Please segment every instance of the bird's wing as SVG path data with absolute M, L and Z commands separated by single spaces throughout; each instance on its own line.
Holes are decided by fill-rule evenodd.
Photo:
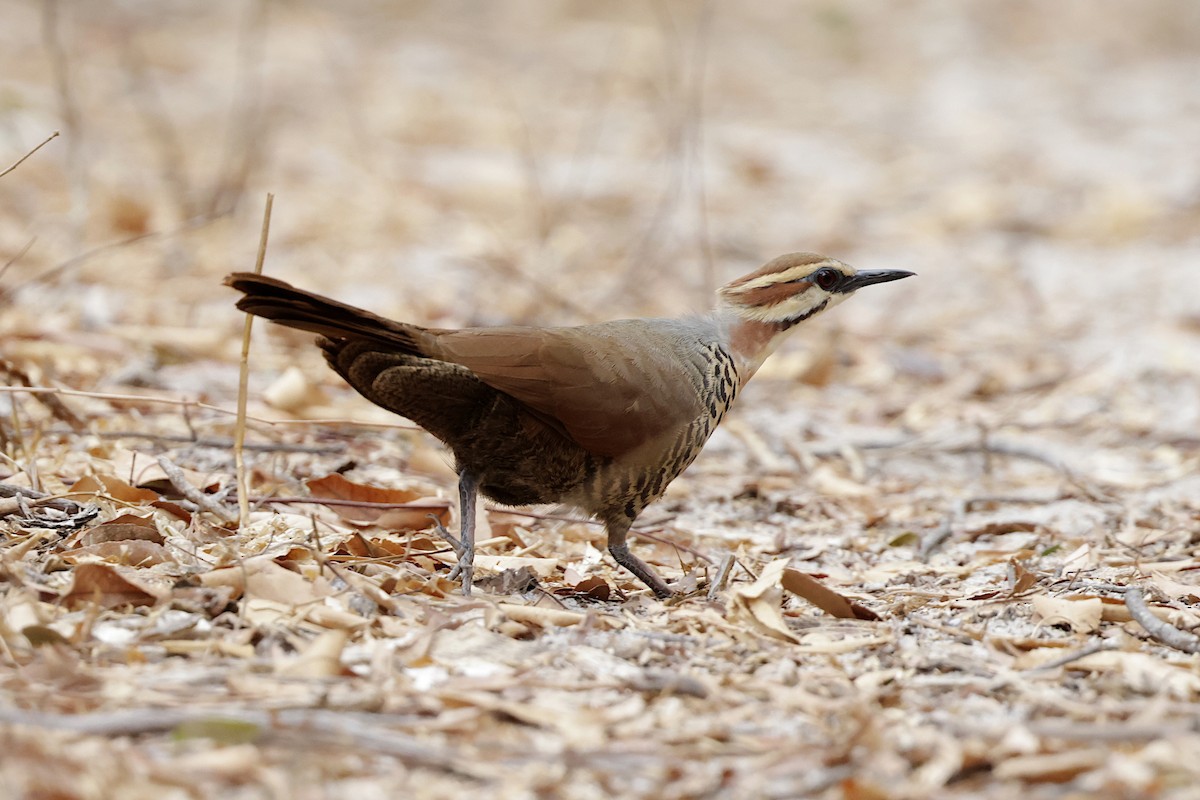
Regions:
M 673 432 L 694 419 L 703 407 L 700 395 L 703 365 L 689 355 L 697 349 L 682 332 L 665 320 L 630 320 L 569 328 L 542 329 L 507 327 L 454 331 L 430 331 L 426 349 L 432 357 L 465 366 L 487 384 L 514 397 L 561 426 L 574 441 L 597 455 L 620 456 L 644 443 Z

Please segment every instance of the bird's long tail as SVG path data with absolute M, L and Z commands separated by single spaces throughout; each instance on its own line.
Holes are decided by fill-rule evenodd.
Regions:
M 240 310 L 285 326 L 316 333 L 335 340 L 353 340 L 374 342 L 403 353 L 422 355 L 419 338 L 424 328 L 394 321 L 369 312 L 293 286 L 281 280 L 252 273 L 238 272 L 227 275 L 223 283 L 245 294 L 236 304 Z

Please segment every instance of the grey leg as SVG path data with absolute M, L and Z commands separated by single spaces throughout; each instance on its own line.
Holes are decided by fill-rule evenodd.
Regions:
M 626 540 L 632 521 L 622 517 L 606 520 L 606 528 L 608 535 L 608 550 L 616 562 L 638 578 L 660 598 L 667 598 L 677 594 L 649 565 L 630 552 Z
M 452 547 L 460 559 L 447 577 L 452 580 L 461 576 L 463 596 L 470 596 L 472 586 L 476 514 L 477 481 L 471 473 L 464 471 L 459 474 L 460 518 L 460 537 L 456 538 L 439 523 L 436 526 L 439 533 Z

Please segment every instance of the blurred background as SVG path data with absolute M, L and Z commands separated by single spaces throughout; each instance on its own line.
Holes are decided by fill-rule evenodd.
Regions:
M 1200 419 L 1197 373 L 1200 348 L 1200 4 L 1185 0 L 1116 4 L 941 0 L 711 3 L 634 0 L 626 2 L 68 2 L 0 2 L 0 160 L 8 165 L 56 129 L 63 134 L 0 181 L 0 326 L 6 353 L 42 379 L 93 390 L 129 383 L 223 401 L 232 396 L 239 318 L 219 280 L 228 271 L 252 267 L 265 192 L 276 194 L 267 272 L 391 316 L 443 326 L 521 322 L 560 324 L 705 309 L 715 287 L 785 251 L 816 250 L 863 268 L 913 269 L 921 277 L 864 294 L 816 323 L 763 372 L 747 418 L 772 435 L 798 436 L 823 415 L 832 427 L 857 414 L 923 429 L 948 424 L 1061 428 L 1112 438 L 1114 429 L 1158 440 L 1193 441 Z M 303 336 L 271 332 L 260 367 L 268 372 L 296 362 L 317 382 L 337 386 Z

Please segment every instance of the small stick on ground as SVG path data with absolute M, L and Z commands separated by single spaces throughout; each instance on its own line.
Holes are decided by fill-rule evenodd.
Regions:
M 164 456 L 159 456 L 156 461 L 166 474 L 173 487 L 200 508 L 212 513 L 225 522 L 233 522 L 233 516 L 212 497 L 206 494 L 189 482 L 181 469 L 170 461 Z
M 1030 672 L 1041 672 L 1050 671 L 1061 667 L 1099 652 L 1114 649 L 1112 644 L 1104 642 L 1098 642 L 1082 649 L 1052 660 L 1032 668 Z
M 1200 653 L 1200 638 L 1191 632 L 1182 630 L 1155 616 L 1147 604 L 1141 589 L 1137 587 L 1129 587 L 1125 593 L 1125 604 L 1133 619 L 1141 625 L 1153 638 L 1166 645 L 1187 653 Z
M 250 512 L 248 478 L 245 467 L 244 452 L 248 390 L 248 364 L 253 318 L 252 314 L 245 315 L 240 363 L 237 413 L 234 437 L 234 454 L 237 478 L 239 509 L 239 526 L 243 528 L 247 524 Z M 273 194 L 267 193 L 258 252 L 254 271 L 256 275 L 262 273 L 269 233 L 271 213 L 273 204 Z
M 713 580 L 709 588 L 707 595 L 707 601 L 714 601 L 727 582 L 732 568 L 736 560 L 734 555 L 731 553 L 725 555 L 721 560 Z
M 158 434 L 149 432 L 129 430 L 114 430 L 108 431 L 89 432 L 88 435 L 103 439 L 115 440 L 132 438 L 164 443 L 190 444 L 199 447 L 227 450 L 233 447 L 235 441 L 229 437 L 211 437 L 177 434 Z M 316 454 L 339 454 L 345 451 L 345 446 L 340 444 L 324 445 L 283 442 L 267 443 L 243 443 L 244 450 L 255 452 L 278 452 Z M 74 432 L 58 428 L 44 431 L 49 435 L 72 435 Z

